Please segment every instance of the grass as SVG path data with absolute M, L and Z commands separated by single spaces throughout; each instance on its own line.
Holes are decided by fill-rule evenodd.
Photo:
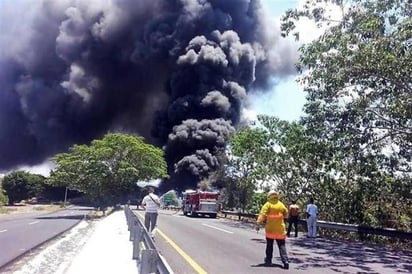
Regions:
M 0 206 L 0 214 L 12 214 L 29 212 L 36 211 L 47 211 L 45 212 L 55 211 L 61 208 L 59 205 L 50 204 L 32 205 L 27 204 L 23 203 L 17 203 L 13 205 L 10 205 Z
M 17 211 L 17 209 L 4 207 L 5 206 L 0 206 L 0 214 L 8 214 L 14 211 Z
M 63 208 L 59 205 L 37 205 L 33 207 L 34 210 L 39 211 L 43 211 L 47 210 L 48 211 L 52 211 L 57 210 Z

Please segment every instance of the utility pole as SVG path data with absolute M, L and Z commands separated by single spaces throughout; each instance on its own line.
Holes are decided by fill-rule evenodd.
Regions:
M 66 185 L 65 191 L 64 202 L 63 206 L 65 209 L 66 205 L 67 197 L 68 188 Z

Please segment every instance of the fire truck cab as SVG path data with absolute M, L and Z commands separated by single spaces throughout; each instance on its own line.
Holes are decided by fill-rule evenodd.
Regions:
M 207 215 L 212 218 L 216 218 L 218 212 L 220 208 L 219 197 L 219 193 L 214 191 L 189 190 L 183 192 L 182 206 L 182 210 L 185 216 L 189 214 L 192 216 L 203 215 Z

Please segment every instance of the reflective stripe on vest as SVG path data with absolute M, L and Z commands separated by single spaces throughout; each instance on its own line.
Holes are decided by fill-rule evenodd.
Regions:
M 267 218 L 272 219 L 283 219 L 283 215 L 282 213 L 279 213 L 275 214 L 269 214 L 268 213 Z
M 270 233 L 266 232 L 266 237 L 269 238 L 273 239 L 277 239 L 281 240 L 282 239 L 286 239 L 286 234 L 280 234 Z

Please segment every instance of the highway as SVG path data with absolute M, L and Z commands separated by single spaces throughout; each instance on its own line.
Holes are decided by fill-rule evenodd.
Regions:
M 180 274 L 203 273 L 225 274 L 230 273 L 248 274 L 253 273 L 358 273 L 412 273 L 412 253 L 386 249 L 378 246 L 370 246 L 359 243 L 329 240 L 324 238 L 308 239 L 302 234 L 297 238 L 287 238 L 287 247 L 290 259 L 290 270 L 282 269 L 277 247 L 275 243 L 273 265 L 269 267 L 263 266 L 263 259 L 265 255 L 265 242 L 263 229 L 258 233 L 253 229 L 254 225 L 226 219 L 193 218 L 171 211 L 163 211 L 159 214 L 158 229 L 155 240 L 157 248 L 175 272 Z M 142 220 L 144 212 L 140 211 L 135 211 Z
M 16 216 L 5 216 L 0 219 L 0 268 L 48 240 L 58 235 L 72 227 L 85 217 L 84 216 L 93 208 L 87 207 L 74 206 L 69 208 L 46 214 L 44 212 L 23 214 Z

